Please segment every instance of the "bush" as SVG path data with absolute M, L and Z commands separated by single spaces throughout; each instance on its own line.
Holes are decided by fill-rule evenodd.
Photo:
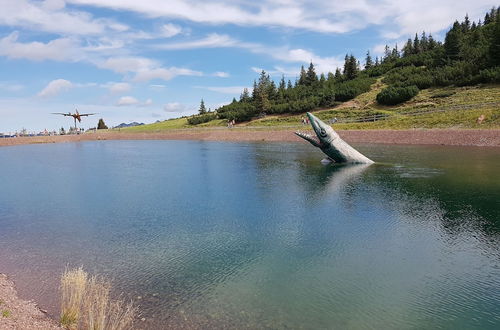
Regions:
M 419 90 L 418 87 L 413 85 L 414 86 L 402 87 L 388 87 L 384 89 L 377 95 L 376 99 L 379 104 L 388 105 L 395 105 L 409 100 L 418 94 Z
M 217 114 L 213 113 L 206 113 L 208 114 L 198 115 L 194 116 L 187 119 L 188 124 L 193 125 L 197 125 L 203 123 L 204 123 L 217 119 Z
M 352 80 L 340 83 L 335 85 L 335 101 L 345 102 L 352 99 L 361 94 L 369 91 L 372 85 L 376 80 L 372 78 L 358 78 Z

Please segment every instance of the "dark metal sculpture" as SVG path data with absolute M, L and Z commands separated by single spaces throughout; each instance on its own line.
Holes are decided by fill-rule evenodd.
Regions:
M 69 112 L 67 113 L 51 113 L 53 114 L 57 114 L 65 116 L 73 117 L 74 119 L 75 129 L 77 129 L 77 126 L 76 121 L 81 122 L 81 117 L 90 116 L 90 115 L 94 115 L 97 113 L 94 113 L 80 114 L 76 108 L 74 113 L 73 114 Z

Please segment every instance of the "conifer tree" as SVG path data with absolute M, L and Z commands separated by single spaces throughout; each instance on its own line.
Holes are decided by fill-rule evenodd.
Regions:
M 383 62 L 389 61 L 391 56 L 391 51 L 388 45 L 385 45 L 384 52 Z
M 320 86 L 324 86 L 325 82 L 326 82 L 326 78 L 324 74 L 325 73 L 321 73 L 320 75 L 319 82 Z
M 413 53 L 416 54 L 420 53 L 422 50 L 420 44 L 419 37 L 418 39 L 418 35 L 416 32 L 415 37 L 413 43 Z
M 500 17 L 498 16 L 497 16 L 492 36 L 489 50 L 490 56 L 491 61 L 493 65 L 500 65 Z
M 462 24 L 462 28 L 463 32 L 468 32 L 470 29 L 470 21 L 467 13 L 464 20 L 464 22 Z
M 337 66 L 335 73 L 335 81 L 339 82 L 343 80 L 343 76 L 339 68 Z
M 313 63 L 311 62 L 308 68 L 305 79 L 305 85 L 309 86 L 313 86 L 318 80 Z
M 244 88 L 244 89 L 240 96 L 240 102 L 249 103 L 251 100 L 250 94 L 249 93 L 248 88 Z
M 432 34 L 429 34 L 428 41 L 428 50 L 432 50 L 436 47 L 437 43 L 436 42 L 432 36 Z
M 373 61 L 370 55 L 370 53 L 368 49 L 366 56 L 365 63 L 365 69 L 370 69 L 373 65 Z
M 327 81 L 329 82 L 333 82 L 335 77 L 333 73 L 332 72 L 328 72 L 327 77 Z
M 420 42 L 421 50 L 423 51 L 427 51 L 428 49 L 428 37 L 426 35 L 425 31 L 423 31 L 421 37 Z
M 198 110 L 200 115 L 205 114 L 206 112 L 206 108 L 204 102 L 204 101 L 205 100 L 201 99 L 199 110 Z M 233 99 L 233 103 L 235 100 L 236 99 Z
M 257 98 L 257 93 L 258 89 L 256 80 L 255 79 L 253 83 L 252 96 L 252 101 L 255 102 Z
M 300 76 L 298 81 L 298 85 L 306 85 L 307 77 L 307 75 L 303 65 L 301 67 Z
M 101 119 L 103 118 L 99 119 L 97 127 L 97 129 L 108 129 L 108 128 L 103 119 Z M 64 129 L 61 130 L 64 132 Z
M 403 48 L 403 56 L 406 57 L 414 53 L 413 48 L 413 44 L 411 39 L 409 38 L 406 43 L 404 47 Z
M 456 21 L 452 29 L 446 34 L 444 46 L 447 57 L 452 60 L 458 60 L 460 55 L 461 32 L 461 28 L 460 24 Z

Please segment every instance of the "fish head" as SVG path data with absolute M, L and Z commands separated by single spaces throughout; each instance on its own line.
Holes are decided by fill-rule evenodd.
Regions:
M 304 139 L 309 142 L 313 145 L 319 148 L 325 148 L 330 145 L 332 141 L 338 137 L 338 135 L 331 126 L 325 123 L 318 118 L 312 114 L 308 112 L 307 114 L 308 118 L 316 136 L 309 134 L 301 132 L 295 132 L 296 135 Z

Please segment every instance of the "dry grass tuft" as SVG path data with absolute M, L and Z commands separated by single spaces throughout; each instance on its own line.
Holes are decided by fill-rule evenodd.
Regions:
M 87 274 L 81 266 L 80 268 L 70 270 L 66 269 L 61 278 L 61 311 L 60 324 L 69 329 L 77 329 L 81 307 L 85 291 L 87 280 Z
M 81 268 L 70 271 L 66 270 L 62 277 L 61 282 L 63 290 L 63 305 L 61 320 L 61 324 L 67 328 L 72 329 L 107 330 L 119 330 L 130 329 L 138 311 L 132 302 L 127 303 L 121 299 L 115 300 L 110 299 L 111 282 L 102 277 L 94 276 L 90 277 Z M 82 293 L 78 304 L 65 304 L 65 287 L 66 291 L 73 292 L 67 289 L 68 286 L 75 285 L 74 292 L 82 288 L 81 282 L 82 278 L 84 283 Z M 68 281 L 76 277 L 80 281 Z M 75 313 L 73 308 L 78 305 Z

